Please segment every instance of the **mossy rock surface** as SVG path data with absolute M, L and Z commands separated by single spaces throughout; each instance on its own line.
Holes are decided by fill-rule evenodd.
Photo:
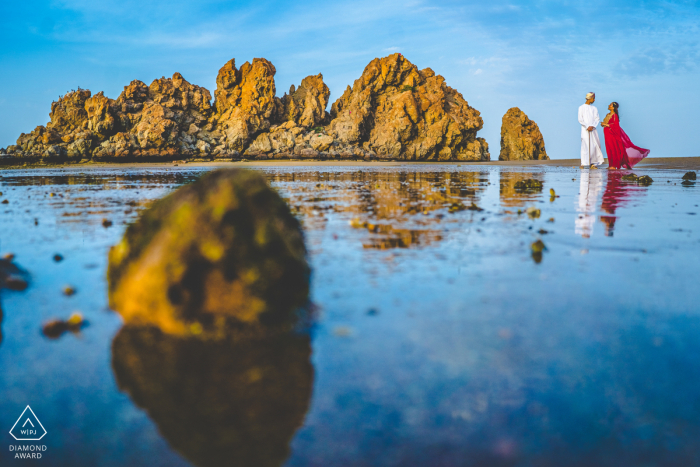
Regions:
M 136 222 L 128 227 L 123 239 L 109 251 L 108 279 L 110 307 L 121 314 L 126 323 L 155 326 L 170 334 L 221 338 L 235 333 L 252 334 L 267 334 L 272 330 L 287 330 L 294 326 L 296 309 L 308 301 L 310 269 L 308 265 L 302 230 L 286 204 L 259 173 L 238 169 L 225 169 L 209 173 L 160 200 L 142 214 Z

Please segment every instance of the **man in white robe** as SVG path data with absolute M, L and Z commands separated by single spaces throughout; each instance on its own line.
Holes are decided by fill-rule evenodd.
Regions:
M 581 126 L 581 169 L 588 165 L 592 169 L 597 169 L 597 165 L 604 163 L 604 157 L 601 149 L 599 136 L 597 131 L 597 127 L 600 123 L 599 113 L 596 107 L 592 105 L 595 100 L 595 94 L 591 92 L 586 95 L 586 102 L 578 108 L 578 119 Z

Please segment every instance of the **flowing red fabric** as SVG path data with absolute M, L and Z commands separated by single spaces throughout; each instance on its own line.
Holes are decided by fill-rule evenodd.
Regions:
M 604 127 L 604 134 L 609 166 L 619 168 L 627 166 L 632 167 L 649 155 L 650 150 L 641 148 L 634 145 L 628 136 L 622 129 L 619 124 L 619 118 L 617 114 L 613 114 L 608 123 L 609 126 Z

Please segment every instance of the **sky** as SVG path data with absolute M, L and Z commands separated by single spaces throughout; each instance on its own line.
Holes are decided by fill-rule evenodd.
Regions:
M 257 57 L 265 57 L 275 65 L 277 94 L 281 95 L 306 76 L 321 72 L 331 91 L 331 104 L 359 76 L 371 59 L 399 52 L 420 68 L 429 67 L 446 79 L 484 118 L 484 128 L 478 133 L 488 141 L 492 159 L 499 158 L 501 118 L 510 107 L 518 107 L 540 126 L 550 159 L 579 158 L 580 130 L 576 113 L 588 91 L 594 91 L 602 118 L 610 101 L 619 101 L 621 124 L 636 145 L 651 149 L 651 157 L 700 156 L 700 150 L 694 139 L 700 107 L 700 1 L 505 1 L 501 0 L 431 1 L 362 0 L 351 2 L 315 1 L 245 1 L 27 0 L 0 2 L 0 148 L 14 143 L 19 134 L 48 123 L 51 101 L 79 86 L 115 99 L 129 82 L 137 78 L 149 85 L 152 80 L 179 72 L 190 82 L 214 91 L 217 72 L 232 57 L 238 66 Z

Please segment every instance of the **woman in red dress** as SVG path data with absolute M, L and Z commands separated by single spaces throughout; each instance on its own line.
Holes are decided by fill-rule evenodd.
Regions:
M 635 146 L 627 135 L 620 126 L 618 112 L 619 104 L 613 101 L 608 108 L 610 111 L 605 118 L 603 122 L 606 150 L 608 157 L 609 170 L 619 169 L 623 167 L 630 169 L 649 154 L 650 150 L 645 149 Z

